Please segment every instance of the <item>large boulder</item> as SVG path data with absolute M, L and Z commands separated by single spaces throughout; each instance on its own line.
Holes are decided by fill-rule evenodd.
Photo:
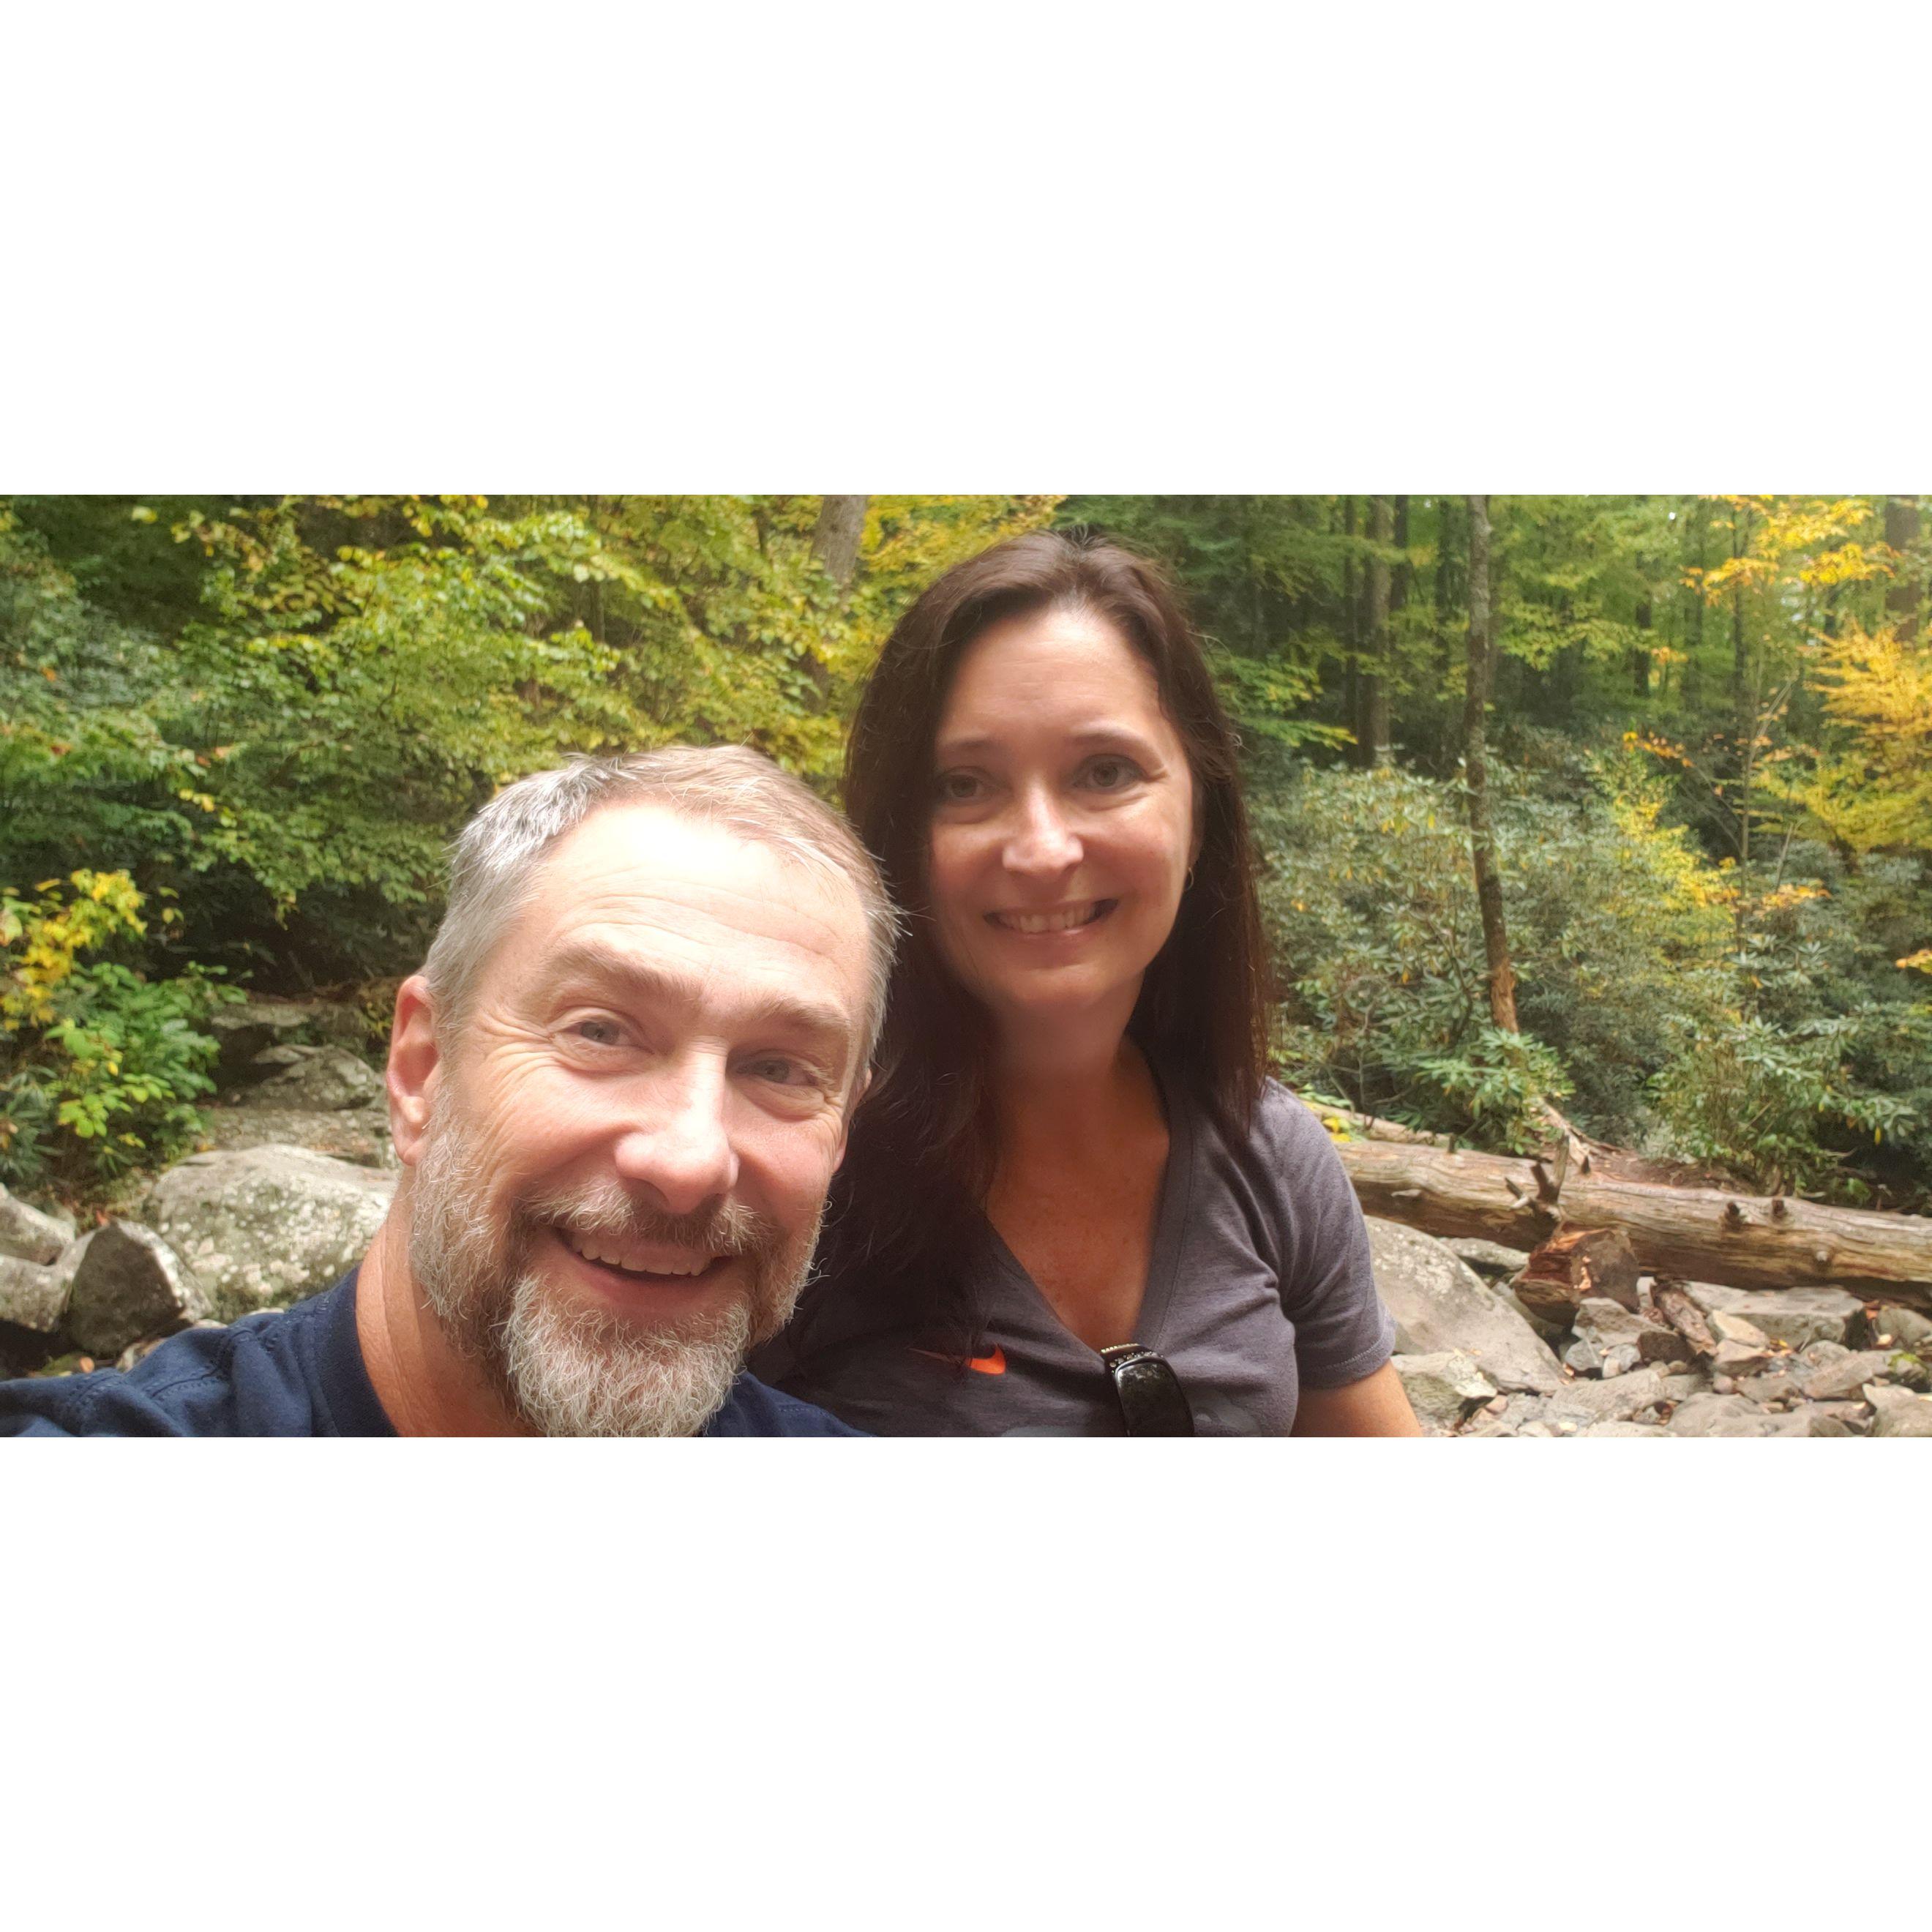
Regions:
M 1922 1396 L 1907 1390 L 1874 1383 L 1863 1391 L 1875 1414 L 1870 1432 L 1874 1436 L 1932 1437 L 1932 1396 Z
M 206 1140 L 214 1150 L 236 1151 L 274 1144 L 296 1146 L 362 1166 L 395 1168 L 398 1166 L 386 1108 L 352 1108 L 323 1112 L 256 1104 L 218 1106 L 208 1110 Z
M 44 1266 L 10 1256 L 0 1256 L 0 1322 L 12 1324 L 40 1334 L 53 1334 L 64 1319 L 75 1271 L 91 1236 L 65 1248 L 53 1263 Z
M 359 1058 L 339 1046 L 281 1045 L 265 1049 L 250 1062 L 250 1070 L 259 1076 L 236 1096 L 243 1105 L 315 1112 L 328 1112 L 379 1104 L 385 1096 L 382 1080 Z
M 224 1085 L 249 1078 L 249 1064 L 266 1048 L 313 1037 L 321 1003 L 253 996 L 239 1003 L 220 1005 L 210 1014 L 206 1024 L 220 1047 L 218 1076 Z
M 1557 1358 L 1502 1294 L 1484 1282 L 1442 1241 L 1400 1223 L 1372 1217 L 1366 1222 L 1376 1287 L 1396 1322 L 1396 1349 L 1406 1355 L 1429 1355 L 1456 1349 L 1473 1356 L 1480 1370 L 1500 1390 L 1548 1393 L 1563 1387 L 1564 1378 Z
M 1720 1284 L 1690 1282 L 1684 1284 L 1690 1298 L 1708 1316 L 1724 1312 L 1743 1317 L 1771 1341 L 1796 1350 L 1821 1340 L 1843 1344 L 1853 1322 L 1862 1316 L 1862 1304 L 1856 1297 L 1834 1287 L 1746 1290 Z
M 1740 1395 L 1711 1393 L 1694 1395 L 1680 1404 L 1673 1412 L 1667 1425 L 1670 1433 L 1676 1436 L 1760 1438 L 1770 1436 L 1785 1426 L 1784 1418 L 1767 1412 Z
M 216 1318 L 230 1321 L 260 1308 L 285 1306 L 328 1286 L 361 1258 L 387 1211 L 397 1178 L 291 1146 L 272 1145 L 236 1152 L 203 1154 L 190 1157 L 158 1177 L 141 1205 L 142 1218 L 161 1232 L 188 1262 L 206 1285 Z
M 145 1226 L 116 1220 L 93 1233 L 75 1270 L 66 1312 L 68 1331 L 82 1349 L 94 1357 L 113 1359 L 136 1340 L 173 1332 L 209 1315 L 208 1299 L 202 1285 L 166 1242 Z
M 1393 1362 L 1418 1418 L 1427 1434 L 1451 1434 L 1464 1418 L 1496 1396 L 1498 1390 L 1479 1370 L 1473 1357 L 1460 1350 L 1447 1350 L 1424 1355 L 1395 1354 Z
M 75 1237 L 74 1226 L 67 1217 L 45 1213 L 13 1196 L 4 1186 L 0 1186 L 0 1258 L 11 1258 L 44 1267 L 54 1262 Z

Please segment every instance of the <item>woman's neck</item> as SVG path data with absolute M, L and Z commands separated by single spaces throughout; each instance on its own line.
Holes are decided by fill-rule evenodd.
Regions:
M 1058 1149 L 1064 1156 L 1137 1131 L 1150 1112 L 1157 1119 L 1161 1111 L 1158 1093 L 1141 1051 L 1122 1033 L 1098 1042 L 1065 1037 L 1053 1042 L 1052 1051 L 1002 1051 L 994 1057 L 990 1084 L 1003 1154 Z

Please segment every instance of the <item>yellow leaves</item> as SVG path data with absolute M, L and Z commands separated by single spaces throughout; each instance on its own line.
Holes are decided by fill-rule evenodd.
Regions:
M 199 793 L 188 789 L 177 790 L 176 795 L 181 801 L 196 805 L 206 813 L 213 814 L 218 809 L 216 802 L 211 794 Z
M 146 505 L 136 505 L 131 508 L 129 514 L 130 520 L 137 524 L 152 524 L 158 520 L 157 512 Z
M 1932 948 L 1928 948 L 1895 961 L 1894 964 L 1900 969 L 1916 970 L 1932 975 Z
M 137 913 L 143 899 L 126 872 L 74 872 L 66 883 L 70 897 L 64 904 L 59 895 L 60 880 L 47 881 L 35 889 L 40 896 L 34 903 L 8 898 L 0 903 L 0 948 L 4 948 L 4 975 L 0 978 L 0 1035 L 17 1033 L 24 1024 L 45 1024 L 54 1018 L 53 994 L 74 971 L 76 957 L 124 932 L 139 935 L 146 930 Z

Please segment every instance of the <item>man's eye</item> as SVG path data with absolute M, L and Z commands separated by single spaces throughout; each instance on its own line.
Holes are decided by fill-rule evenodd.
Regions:
M 591 1018 L 573 1022 L 568 1030 L 572 1036 L 590 1044 L 598 1046 L 615 1046 L 621 1043 L 622 1028 L 616 1021 L 604 1018 Z
M 1139 781 L 1144 776 L 1137 765 L 1125 757 L 1107 756 L 1090 760 L 1085 769 L 1088 782 L 1099 790 L 1120 790 Z
M 792 1088 L 812 1087 L 822 1084 L 816 1070 L 805 1063 L 782 1055 L 766 1055 L 748 1064 L 746 1071 L 754 1078 Z

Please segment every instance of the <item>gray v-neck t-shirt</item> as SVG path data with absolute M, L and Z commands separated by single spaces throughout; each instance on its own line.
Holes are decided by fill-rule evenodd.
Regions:
M 1178 1082 L 1166 1083 L 1169 1140 L 1142 1305 L 1131 1337 L 1166 1358 L 1185 1388 L 1202 1436 L 1284 1435 L 1292 1429 L 1301 1387 L 1337 1388 L 1367 1376 L 1390 1358 L 1395 1325 L 1376 1294 L 1363 1218 L 1339 1158 L 1320 1122 L 1282 1087 L 1268 1082 L 1248 1135 L 1230 1137 Z M 1125 1430 L 1101 1357 L 1064 1326 L 1019 1262 L 989 1226 L 983 1276 L 975 1284 L 986 1320 L 980 1354 L 965 1360 L 913 1347 L 904 1333 L 862 1336 L 790 1363 L 782 1339 L 759 1372 L 856 1428 L 881 1435 L 1120 1435 Z

